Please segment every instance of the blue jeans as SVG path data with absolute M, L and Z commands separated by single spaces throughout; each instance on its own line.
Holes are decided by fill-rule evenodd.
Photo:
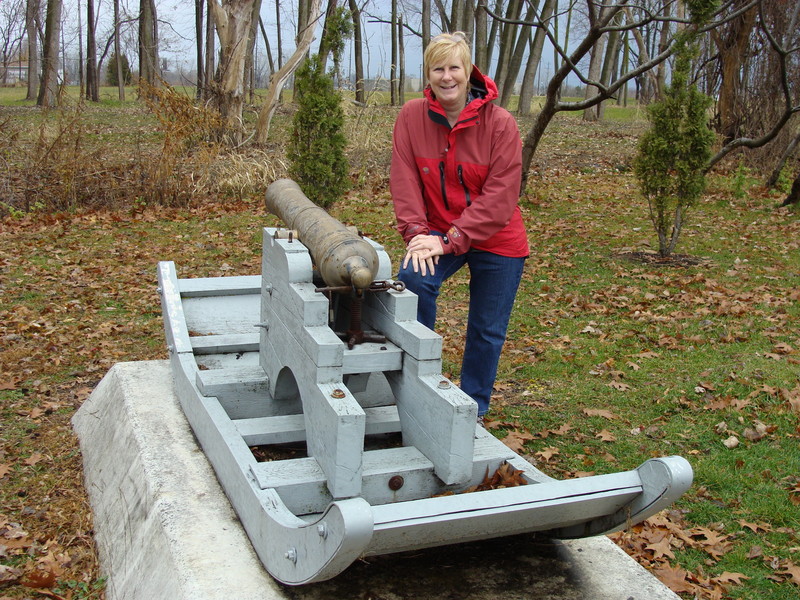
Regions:
M 484 251 L 470 250 L 465 254 L 456 256 L 451 254 L 440 256 L 433 275 L 427 273 L 424 277 L 414 272 L 410 262 L 406 269 L 401 268 L 398 278 L 407 288 L 419 296 L 417 321 L 434 330 L 437 309 L 436 303 L 442 283 L 467 263 L 470 273 L 470 295 L 466 342 L 463 355 L 460 382 L 460 388 L 478 403 L 478 415 L 484 415 L 488 410 L 502 348 L 505 341 L 509 319 L 521 278 L 525 258 L 506 257 Z

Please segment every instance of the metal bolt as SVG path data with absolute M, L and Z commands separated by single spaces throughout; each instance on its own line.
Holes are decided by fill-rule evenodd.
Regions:
M 266 330 L 269 330 L 269 323 L 267 322 L 263 322 L 256 324 L 255 327 L 262 328 Z
M 271 284 L 265 284 L 264 287 L 264 292 L 265 290 L 268 294 L 272 295 L 273 289 L 273 285 Z
M 391 477 L 388 483 L 388 487 L 393 491 L 397 491 L 403 487 L 404 483 L 404 479 L 401 475 L 396 475 Z
M 450 383 L 446 380 L 440 380 L 438 384 L 438 388 L 441 389 L 447 389 L 451 387 Z
M 331 398 L 332 397 L 336 399 L 340 399 L 345 398 L 345 392 L 339 388 L 335 388 L 331 394 Z
M 320 537 L 324 539 L 326 539 L 328 535 L 328 532 L 327 527 L 325 523 L 321 523 L 317 525 L 317 531 Z
M 285 558 L 296 564 L 297 560 L 297 552 L 295 548 L 294 547 L 290 547 L 286 552 L 285 554 Z

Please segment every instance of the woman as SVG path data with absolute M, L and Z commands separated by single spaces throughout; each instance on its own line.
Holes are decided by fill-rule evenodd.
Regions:
M 433 330 L 436 318 L 436 302 L 442 283 L 466 264 L 470 272 L 470 303 L 460 387 L 478 403 L 478 417 L 481 423 L 488 407 L 509 319 L 529 248 L 518 204 L 521 176 L 521 142 L 515 119 L 504 109 L 490 102 L 497 97 L 497 85 L 472 66 L 470 49 L 462 33 L 440 35 L 430 41 L 424 55 L 425 70 L 429 83 L 423 98 L 405 103 L 395 124 L 390 184 L 398 228 L 407 246 L 398 279 L 419 296 L 418 320 Z

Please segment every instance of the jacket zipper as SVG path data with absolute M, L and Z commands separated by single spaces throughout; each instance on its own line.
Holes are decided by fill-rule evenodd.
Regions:
M 446 186 L 445 171 L 445 161 L 440 161 L 439 165 L 440 179 L 441 193 L 444 204 L 446 210 L 449 210 L 449 206 L 447 198 Z
M 457 172 L 459 181 L 464 189 L 466 204 L 467 207 L 471 205 L 471 196 L 469 190 L 464 182 L 463 177 L 462 165 L 458 165 Z

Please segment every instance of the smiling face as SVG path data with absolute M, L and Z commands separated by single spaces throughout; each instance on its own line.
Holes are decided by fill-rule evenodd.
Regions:
M 459 54 L 454 51 L 442 60 L 434 62 L 429 66 L 428 77 L 432 91 L 442 106 L 447 110 L 460 110 L 466 103 L 469 74 L 466 69 Z

